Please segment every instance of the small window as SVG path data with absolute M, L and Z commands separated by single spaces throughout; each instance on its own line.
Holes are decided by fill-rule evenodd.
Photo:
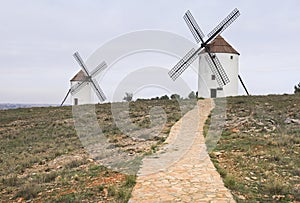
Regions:
M 230 56 L 230 59 L 233 59 L 233 56 Z
M 223 89 L 224 88 L 220 87 L 216 89 L 219 91 L 222 91 Z
M 211 75 L 211 80 L 215 80 L 216 79 L 215 75 Z

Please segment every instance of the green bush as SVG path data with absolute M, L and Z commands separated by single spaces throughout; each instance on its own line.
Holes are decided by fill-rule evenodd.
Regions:
M 40 186 L 37 184 L 32 184 L 26 183 L 26 184 L 22 186 L 18 192 L 17 191 L 16 197 L 22 197 L 26 200 L 27 200 L 37 197 L 37 196 L 40 191 Z

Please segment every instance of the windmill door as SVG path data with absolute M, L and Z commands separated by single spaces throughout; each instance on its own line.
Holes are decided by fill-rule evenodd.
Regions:
M 217 89 L 211 89 L 211 98 L 216 98 L 217 96 Z
M 78 105 L 78 98 L 74 98 L 74 105 Z

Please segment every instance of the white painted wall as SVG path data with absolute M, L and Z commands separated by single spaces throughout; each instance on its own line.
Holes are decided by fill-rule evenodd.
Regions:
M 72 101 L 71 100 L 72 105 L 75 105 L 75 98 L 79 99 L 78 100 L 78 105 L 87 104 L 91 104 L 92 102 L 92 92 L 91 87 L 89 82 L 88 85 L 87 85 L 81 89 L 76 93 L 72 95 L 71 93 L 71 97 Z M 72 81 L 71 84 L 71 86 L 78 84 L 81 81 Z
M 226 53 L 216 53 L 216 54 L 222 65 L 229 78 L 230 81 L 227 85 L 223 86 L 223 90 L 217 90 L 217 97 L 235 96 L 238 95 L 238 84 L 239 62 L 239 56 L 238 54 Z M 198 96 L 201 97 L 205 98 L 209 98 L 211 97 L 211 93 L 210 89 L 216 89 L 219 87 L 217 81 L 218 80 L 212 80 L 212 78 L 211 78 L 213 74 L 204 56 L 205 53 L 201 53 L 199 56 L 199 70 L 198 75 L 199 73 L 198 88 Z M 233 57 L 231 60 L 231 56 Z

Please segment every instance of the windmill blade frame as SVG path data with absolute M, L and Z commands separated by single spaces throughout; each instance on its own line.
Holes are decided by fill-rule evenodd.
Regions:
M 192 33 L 197 43 L 202 42 L 203 44 L 204 40 L 203 39 L 205 35 L 204 35 L 203 31 L 202 31 L 194 18 L 189 10 L 184 14 L 184 16 L 183 17 L 188 27 Z
M 195 61 L 198 55 L 197 56 L 197 51 L 199 50 L 195 50 L 193 47 L 175 66 L 168 72 L 169 76 L 175 81 L 188 67 L 189 65 Z
M 106 69 L 108 67 L 105 61 L 104 61 L 98 65 L 94 70 L 90 72 L 90 76 L 92 77 L 97 75 L 98 74 L 102 71 Z
M 209 65 L 209 66 L 216 77 L 218 83 L 220 87 L 222 87 L 230 82 L 230 81 L 218 58 L 215 54 L 208 53 L 204 56 Z
M 72 86 L 71 89 L 71 93 L 72 95 L 77 93 L 83 88 L 89 84 L 87 83 L 91 81 L 87 80 L 84 80 L 86 81 L 83 81 L 79 83 L 77 83 L 77 84 Z
M 236 7 L 229 15 L 214 28 L 207 36 L 210 38 L 213 36 L 219 35 L 220 34 L 231 24 L 240 16 L 240 13 L 238 9 Z
M 101 102 L 105 101 L 106 99 L 106 97 L 103 92 L 98 83 L 95 79 L 91 79 L 92 87 L 94 90 L 94 91 Z
M 86 76 L 90 77 L 90 74 L 86 66 L 78 52 L 75 52 L 73 55 L 73 56 L 78 63 L 81 67 L 86 75 Z

